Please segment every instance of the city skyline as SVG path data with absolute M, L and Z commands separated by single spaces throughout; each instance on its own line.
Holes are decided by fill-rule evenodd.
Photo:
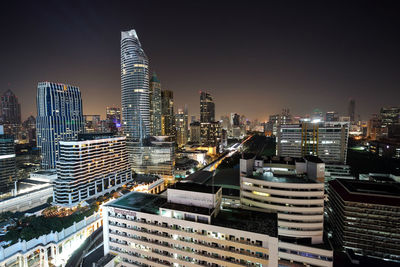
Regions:
M 4 70 L 0 81 L 2 93 L 10 88 L 19 98 L 22 108 L 22 120 L 35 113 L 34 97 L 37 82 L 42 81 L 60 82 L 79 86 L 82 91 L 84 114 L 99 114 L 104 118 L 106 106 L 120 106 L 119 32 L 135 27 L 150 59 L 151 71 L 156 71 L 165 90 L 174 91 L 176 108 L 188 103 L 189 115 L 199 115 L 198 91 L 203 90 L 210 92 L 216 102 L 216 119 L 223 115 L 235 112 L 253 119 L 266 120 L 270 114 L 280 113 L 283 108 L 288 108 L 296 115 L 310 114 L 315 107 L 325 111 L 334 110 L 345 116 L 350 97 L 356 100 L 356 113 L 367 119 L 383 106 L 395 106 L 400 93 L 397 89 L 398 79 L 396 72 L 399 53 L 396 48 L 400 42 L 396 31 L 399 21 L 392 6 L 367 3 L 362 6 L 349 3 L 344 7 L 339 3 L 326 6 L 310 2 L 306 4 L 286 6 L 275 3 L 248 7 L 232 3 L 226 11 L 221 2 L 209 10 L 207 2 L 180 5 L 157 2 L 115 5 L 100 2 L 95 8 L 84 3 L 75 5 L 66 3 L 56 4 L 44 1 L 34 4 L 28 3 L 21 9 L 11 3 L 6 7 L 7 13 L 1 18 L 2 22 L 16 21 L 15 25 L 2 29 L 4 35 L 9 36 L 2 45 Z M 19 45 L 23 43 L 21 37 L 33 41 L 28 52 Z M 133 5 L 143 12 L 128 12 Z M 246 101 L 246 93 L 259 96 Z M 369 92 L 381 92 L 377 100 Z M 355 20 L 351 14 L 356 11 L 360 14 Z M 64 22 L 57 22 L 56 17 L 64 17 Z M 79 17 L 75 10 L 88 15 Z M 32 14 L 46 14 L 33 19 Z M 289 44 L 294 41 L 298 42 L 294 48 Z M 20 35 L 20 29 L 25 29 L 24 35 Z M 241 37 L 244 42 L 236 42 Z M 174 59 L 174 65 L 168 64 Z M 54 23 L 46 23 L 53 19 Z

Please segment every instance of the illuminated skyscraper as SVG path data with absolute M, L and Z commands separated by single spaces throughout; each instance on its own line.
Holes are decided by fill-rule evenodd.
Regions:
M 188 137 L 188 115 L 187 106 L 185 106 L 185 109 L 178 109 L 178 113 L 175 115 L 176 135 L 176 139 L 178 146 L 182 146 L 186 145 Z
M 156 136 L 160 136 L 161 134 L 161 108 L 162 110 L 161 103 L 161 84 L 155 72 L 154 71 L 151 79 L 150 82 L 150 113 L 151 135 Z
M 3 124 L 21 124 L 21 110 L 20 105 L 18 101 L 18 99 L 15 95 L 11 90 L 7 90 L 1 97 L 1 105 L 0 112 L 1 119 Z
M 160 93 L 162 93 L 162 119 L 161 117 L 162 125 L 162 135 L 165 136 L 170 136 L 175 135 L 174 116 L 174 107 L 173 92 L 168 90 L 164 90 Z
M 122 109 L 123 129 L 127 139 L 128 152 L 130 151 L 129 147 L 133 142 L 137 141 L 141 142 L 145 137 L 150 135 L 150 110 L 149 87 L 148 59 L 142 48 L 135 30 L 121 32 L 121 80 L 122 102 Z
M 14 185 L 14 181 L 16 180 L 16 157 L 14 143 L 14 138 L 9 135 L 4 135 L 1 129 L 0 134 L 0 193 L 8 193 L 12 189 Z
M 37 112 L 38 114 L 36 119 L 37 145 L 41 152 L 42 160 L 41 166 L 45 169 L 52 169 L 56 167 L 56 162 L 59 156 L 59 142 L 64 141 L 75 140 L 79 133 L 83 133 L 84 123 L 82 112 L 82 103 L 81 94 L 79 88 L 74 86 L 57 83 L 43 82 L 39 82 L 37 92 Z
M 200 93 L 200 122 L 203 123 L 207 123 L 214 122 L 215 120 L 215 105 L 213 101 L 213 99 L 209 93 L 202 91 Z

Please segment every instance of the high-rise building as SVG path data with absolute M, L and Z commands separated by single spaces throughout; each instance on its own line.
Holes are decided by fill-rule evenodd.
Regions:
M 355 101 L 354 99 L 350 99 L 349 101 L 348 110 L 348 115 L 350 118 L 350 120 L 352 123 L 355 122 Z
M 279 126 L 277 136 L 277 154 L 280 156 L 286 156 L 299 158 L 304 156 L 311 155 L 320 157 L 325 163 L 346 163 L 348 141 L 349 129 L 349 124 L 345 122 L 323 122 L 313 123 L 305 121 L 299 124 L 288 124 Z
M 15 151 L 14 140 L 13 136 L 8 135 L 4 135 L 1 129 L 0 138 L 0 194 L 9 193 L 12 188 L 14 188 L 14 183 L 16 179 L 16 156 Z
M 100 115 L 84 115 L 84 121 L 85 127 L 84 132 L 87 133 L 100 133 L 101 131 L 101 124 Z
M 201 140 L 201 144 L 205 146 L 213 146 L 218 147 L 220 142 L 221 134 L 221 126 L 219 122 L 211 122 L 207 123 L 201 123 L 200 128 L 201 132 L 200 134 Z
M 380 109 L 381 126 L 383 127 L 387 127 L 389 126 L 400 122 L 400 107 L 384 107 Z
M 7 90 L 1 97 L 0 115 L 2 124 L 21 124 L 21 108 L 18 99 L 15 95 L 11 90 Z
M 208 93 L 204 91 L 200 91 L 200 122 L 203 123 L 207 123 L 214 122 L 215 120 L 215 104 L 214 104 L 212 96 Z
M 106 110 L 106 119 L 105 123 L 107 124 L 105 128 L 106 128 L 104 132 L 113 132 L 115 133 L 121 130 L 121 123 L 122 125 L 121 116 L 121 109 L 118 107 L 107 107 Z
M 148 59 L 142 47 L 135 30 L 121 32 L 121 80 L 122 102 L 122 109 L 123 131 L 127 138 L 128 153 L 131 154 L 130 151 L 131 143 L 138 141 L 140 142 L 145 138 L 150 135 L 150 110 L 149 87 L 149 80 Z
M 57 178 L 54 183 L 53 201 L 58 205 L 68 207 L 72 207 L 78 205 L 81 201 L 111 192 L 132 179 L 132 175 L 131 168 L 128 161 L 128 156 L 126 146 L 126 137 L 118 137 L 108 134 L 82 134 L 77 141 L 60 141 L 60 156 L 57 165 Z
M 161 132 L 163 136 L 173 136 L 175 135 L 174 106 L 173 92 L 168 90 L 163 90 L 161 93 L 162 102 L 161 127 Z
M 150 82 L 150 117 L 151 131 L 151 135 L 155 136 L 159 136 L 162 134 L 161 127 L 161 115 L 162 110 L 161 91 L 161 83 L 157 76 L 155 72 L 154 71 L 151 79 Z
M 325 120 L 327 122 L 335 122 L 339 121 L 339 117 L 337 112 L 335 111 L 328 111 L 327 113 L 326 111 Z
M 59 156 L 59 141 L 76 140 L 78 134 L 83 132 L 84 128 L 81 93 L 78 87 L 59 83 L 43 82 L 39 82 L 37 92 L 37 114 L 36 123 L 37 145 L 40 150 L 42 158 L 41 166 L 45 169 L 54 169 Z
M 227 129 L 231 129 L 230 117 L 226 115 L 222 115 L 220 119 L 222 129 L 229 130 Z
M 31 115 L 22 123 L 23 133 L 24 137 L 22 138 L 28 141 L 27 142 L 33 145 L 36 145 L 36 119 L 35 117 Z
M 341 179 L 336 179 L 329 182 L 328 196 L 329 198 L 327 213 L 332 229 L 333 239 L 346 250 L 366 256 L 383 259 L 387 261 L 391 261 L 400 262 L 399 230 L 400 228 L 400 187 L 398 183 L 394 183 Z
M 170 182 L 174 179 L 175 157 L 175 143 L 172 139 L 174 137 L 159 136 L 155 136 L 146 138 L 141 144 L 137 142 L 133 149 L 132 153 L 133 159 L 131 164 L 132 169 L 135 173 L 142 174 L 151 174 L 158 175 L 165 179 L 166 181 Z
M 176 135 L 177 146 L 185 146 L 188 140 L 188 112 L 187 107 L 186 105 L 184 109 L 178 109 L 178 113 L 175 115 Z
M 18 99 L 15 95 L 11 90 L 7 90 L 1 97 L 0 108 L 0 120 L 2 125 L 4 129 L 4 133 L 9 135 L 13 135 L 16 140 L 21 139 L 21 109 L 19 104 Z
M 201 126 L 200 122 L 196 121 L 195 121 L 190 124 L 190 142 L 196 144 L 200 144 L 201 142 Z

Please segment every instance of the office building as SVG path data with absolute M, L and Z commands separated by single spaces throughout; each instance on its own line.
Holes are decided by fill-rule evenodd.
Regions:
M 200 144 L 201 140 L 201 126 L 200 122 L 196 121 L 190 124 L 190 142 L 196 144 Z
M 399 246 L 400 235 L 398 229 L 400 229 L 400 187 L 398 183 L 391 183 L 355 180 L 336 179 L 329 182 L 329 201 L 327 210 L 334 240 L 340 246 L 347 250 L 351 250 L 357 255 L 369 256 L 386 260 L 400 262 L 400 244 Z
M 350 122 L 353 123 L 355 122 L 355 101 L 354 99 L 350 99 L 349 101 L 348 108 L 348 114 L 347 114 L 350 118 Z
M 188 141 L 188 113 L 186 105 L 184 109 L 178 109 L 178 113 L 176 114 L 175 115 L 176 137 L 176 141 L 178 146 L 181 147 L 185 145 Z
M 328 111 L 327 113 L 326 111 L 325 120 L 327 122 L 335 122 L 339 121 L 339 116 L 337 112 L 335 111 Z
M 84 131 L 86 133 L 100 133 L 101 131 L 101 124 L 100 115 L 84 115 L 84 122 L 85 126 Z
M 200 93 L 200 122 L 203 123 L 210 123 L 215 121 L 215 105 L 212 97 L 208 92 L 202 91 Z
M 161 115 L 162 110 L 161 91 L 161 83 L 157 76 L 155 72 L 154 71 L 151 79 L 150 82 L 150 117 L 151 131 L 151 135 L 155 136 L 159 136 L 162 135 L 161 126 Z
M 16 180 L 16 158 L 14 142 L 14 138 L 10 135 L 5 135 L 1 130 L 0 137 L 0 194 L 9 193 L 14 187 L 14 183 Z
M 161 130 L 163 136 L 174 136 L 175 134 L 175 127 L 174 122 L 175 124 L 174 115 L 174 105 L 173 92 L 168 90 L 164 90 L 161 92 L 162 98 L 162 106 L 161 125 L 162 129 Z
M 174 177 L 175 159 L 175 143 L 172 139 L 174 137 L 159 136 L 155 137 L 151 137 L 147 138 L 143 141 L 143 144 L 137 143 L 133 148 L 132 154 L 133 160 L 131 165 L 134 172 L 140 174 L 149 174 L 158 175 L 163 178 L 168 182 L 172 182 Z
M 23 139 L 25 139 L 27 143 L 29 143 L 35 146 L 36 146 L 36 118 L 32 115 L 28 117 L 22 124 Z
M 131 180 L 132 176 L 131 168 L 128 161 L 128 157 L 126 145 L 126 137 L 117 137 L 107 134 L 85 134 L 79 136 L 79 139 L 75 141 L 60 141 L 60 156 L 57 165 L 57 178 L 54 182 L 54 191 L 53 200 L 56 205 L 67 207 L 73 207 L 85 200 L 111 192 Z
M 337 163 L 346 164 L 349 129 L 349 124 L 344 122 L 321 122 L 313 123 L 304 121 L 298 124 L 294 124 L 280 125 L 277 135 L 278 139 L 277 144 L 277 154 L 280 156 L 286 156 L 298 158 L 308 155 L 312 155 L 317 156 L 327 163 Z
M 20 105 L 16 96 L 11 90 L 7 90 L 1 97 L 0 108 L 0 116 L 2 125 L 7 124 L 21 124 L 21 109 Z
M 387 127 L 400 122 L 400 108 L 398 107 L 386 107 L 388 108 L 383 107 L 380 111 L 381 126 L 383 127 Z
M 323 242 L 324 203 L 324 168 L 325 164 L 317 158 L 299 159 L 295 162 L 292 159 L 291 162 L 279 158 L 269 161 L 259 158 L 251 157 L 240 159 L 240 201 L 242 205 L 277 213 L 278 223 L 278 234 L 280 238 L 292 241 L 297 241 L 301 240 L 306 243 L 315 244 L 319 244 Z
M 59 154 L 59 141 L 76 140 L 78 134 L 83 132 L 84 128 L 84 124 L 82 110 L 82 102 L 81 93 L 78 87 L 59 83 L 43 82 L 39 82 L 37 92 L 37 109 L 36 128 L 37 146 L 40 150 L 42 159 L 41 167 L 45 169 L 55 169 Z
M 115 133 L 121 131 L 122 128 L 121 127 L 122 122 L 121 119 L 121 109 L 117 107 L 107 107 L 106 110 L 106 119 L 105 124 L 106 124 L 104 128 L 105 128 L 103 132 L 111 132 Z
M 279 241 L 277 237 L 277 221 L 276 214 L 238 208 L 221 209 L 222 189 L 216 186 L 210 186 L 191 183 L 178 183 L 167 189 L 167 195 L 156 195 L 134 192 L 107 204 L 103 208 L 103 215 L 104 229 L 103 234 L 105 255 L 113 254 L 125 266 L 201 266 L 292 266 L 296 264 L 310 264 L 318 266 L 332 266 L 332 252 L 327 251 L 320 248 L 310 247 Z
M 206 123 L 201 123 L 200 126 L 200 134 L 201 144 L 204 146 L 213 146 L 218 147 L 221 139 L 221 126 L 219 122 L 208 122 Z
M 128 153 L 131 154 L 131 147 L 134 142 L 140 142 L 145 138 L 150 135 L 150 110 L 149 87 L 149 66 L 148 59 L 142 47 L 135 30 L 121 32 L 121 80 L 122 102 L 122 111 L 123 131 L 127 138 Z

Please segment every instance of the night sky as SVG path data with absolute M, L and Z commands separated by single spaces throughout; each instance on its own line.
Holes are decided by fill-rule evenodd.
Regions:
M 344 1 L 243 1 L 143 1 L 3 1 L 0 11 L 1 28 L 0 59 L 0 92 L 11 88 L 20 99 L 23 119 L 32 114 L 36 116 L 36 86 L 39 81 L 61 82 L 79 86 L 82 92 L 84 114 L 100 114 L 104 118 L 106 106 L 120 105 L 120 31 L 135 28 L 149 60 L 152 70 L 156 71 L 162 83 L 163 89 L 174 90 L 175 108 L 188 104 L 190 114 L 199 114 L 199 90 L 207 90 L 214 96 L 217 116 L 234 112 L 262 120 L 286 107 L 297 115 L 310 114 L 316 107 L 323 111 L 336 110 L 341 113 L 346 113 L 349 98 L 356 98 L 356 113 L 366 119 L 373 113 L 377 113 L 382 106 L 400 105 L 400 10 L 395 1 Z

